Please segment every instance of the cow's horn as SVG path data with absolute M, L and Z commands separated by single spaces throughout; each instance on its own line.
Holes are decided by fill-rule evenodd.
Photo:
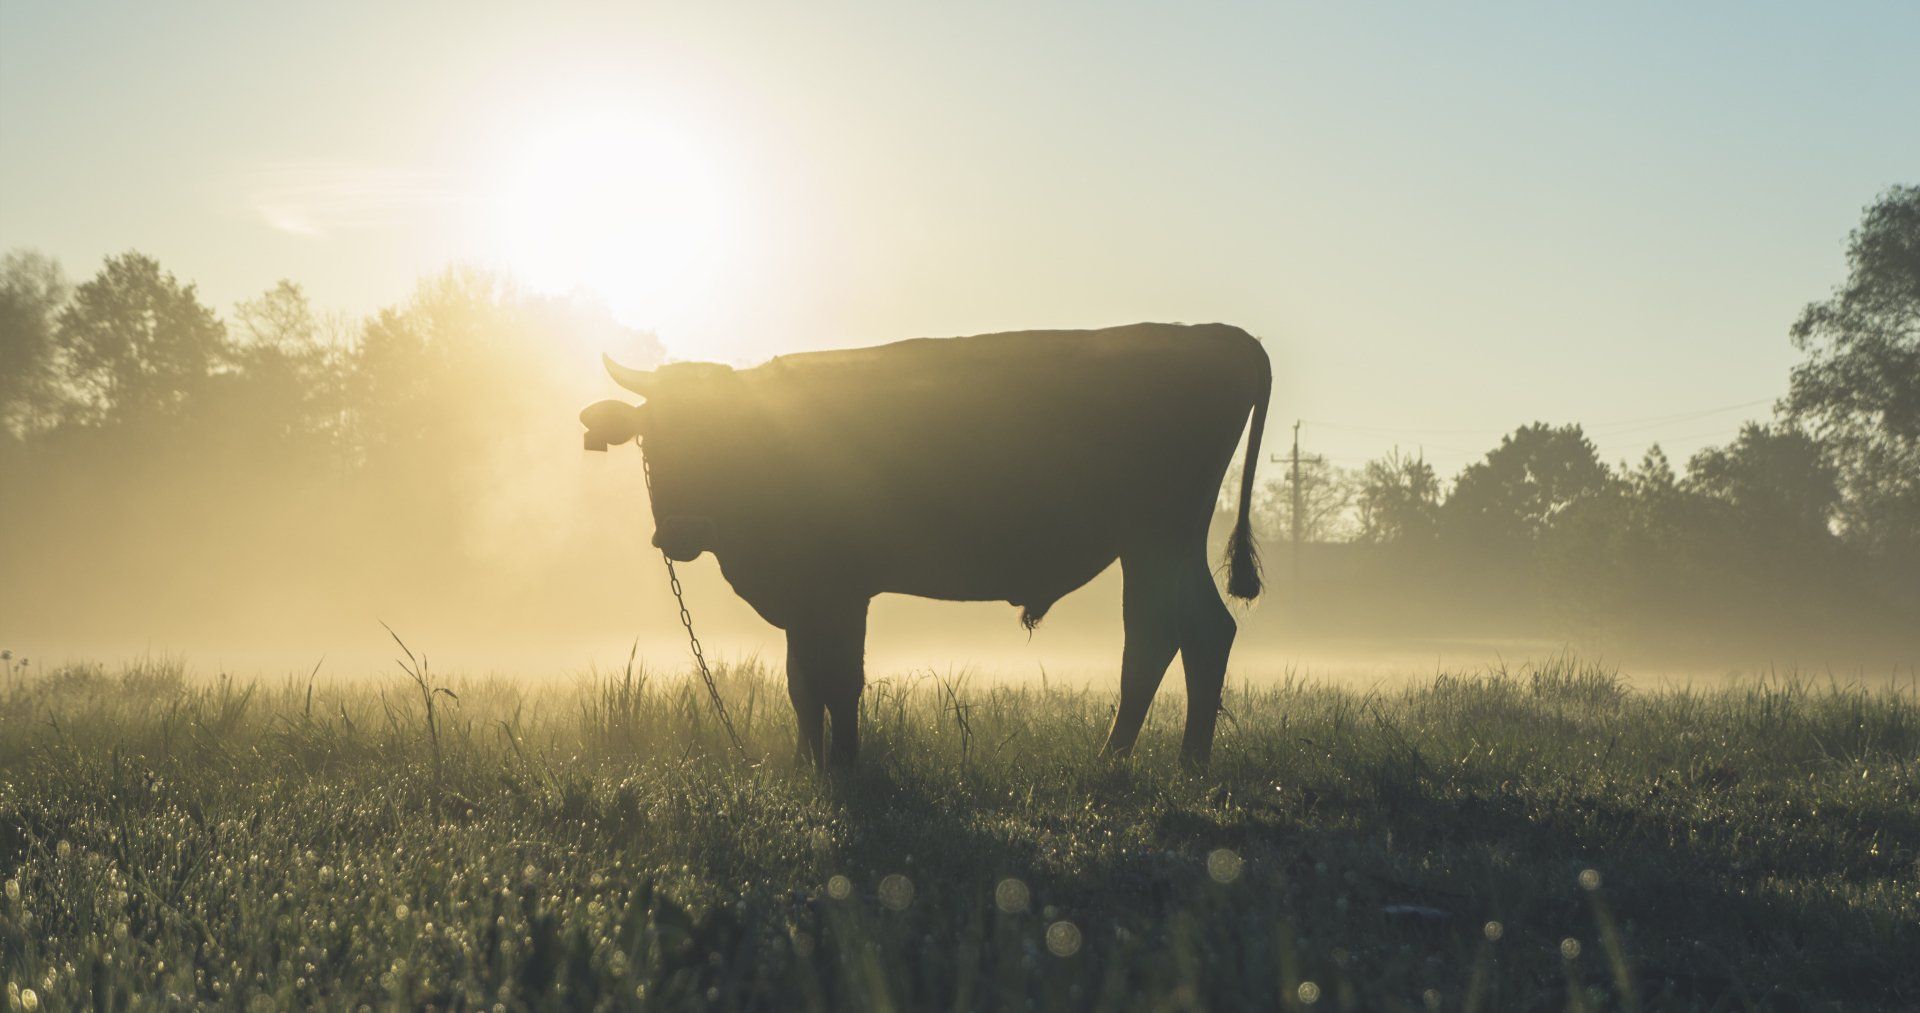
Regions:
M 609 374 L 619 385 L 644 397 L 652 397 L 656 379 L 655 374 L 651 371 L 632 369 L 621 365 L 603 352 L 603 362 Z

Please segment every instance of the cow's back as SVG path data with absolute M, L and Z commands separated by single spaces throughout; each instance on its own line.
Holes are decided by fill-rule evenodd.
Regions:
M 1029 599 L 1070 590 L 1108 564 L 1131 539 L 1154 537 L 1176 524 L 1206 524 L 1225 468 L 1253 403 L 1268 387 L 1268 359 L 1256 340 L 1233 326 L 1142 324 L 1096 331 L 1041 331 L 908 341 L 879 347 L 784 356 L 740 375 L 765 455 L 758 461 L 767 552 L 816 554 L 867 588 L 947 598 Z

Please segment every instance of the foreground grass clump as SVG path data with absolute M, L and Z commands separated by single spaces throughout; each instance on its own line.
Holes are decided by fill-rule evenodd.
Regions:
M 1133 762 L 1109 764 L 1094 756 L 1113 708 L 1109 693 L 1048 688 L 976 688 L 933 676 L 879 680 L 867 694 L 863 767 L 827 780 L 795 767 L 785 690 L 753 667 L 721 673 L 733 716 L 757 764 L 737 762 L 693 685 L 636 671 L 541 690 L 502 680 L 259 685 L 188 680 L 177 666 L 75 667 L 0 683 L 0 970 L 12 1009 L 183 1005 L 283 1008 L 1151 1009 L 1876 1008 L 1920 1004 L 1920 712 L 1911 694 L 1778 682 L 1716 692 L 1631 693 L 1609 673 L 1566 660 L 1508 675 L 1446 676 L 1404 692 L 1364 693 L 1295 681 L 1231 694 L 1212 771 L 1192 777 L 1176 769 L 1180 699 L 1163 699 Z

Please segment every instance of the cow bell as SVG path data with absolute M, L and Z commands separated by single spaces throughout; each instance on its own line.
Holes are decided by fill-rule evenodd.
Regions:
M 586 430 L 583 439 L 584 449 L 591 451 L 605 452 L 610 445 L 625 443 L 639 435 L 644 416 L 640 407 L 612 399 L 597 402 L 584 408 L 579 417 Z

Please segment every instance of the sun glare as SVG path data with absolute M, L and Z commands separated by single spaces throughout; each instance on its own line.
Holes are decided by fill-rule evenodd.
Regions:
M 731 209 L 714 163 L 688 135 L 658 122 L 615 114 L 579 114 L 556 120 L 514 137 L 490 193 L 496 258 L 522 283 L 540 291 L 560 293 L 583 289 L 603 297 L 618 317 L 633 325 L 669 329 L 693 316 L 712 295 L 726 258 Z

